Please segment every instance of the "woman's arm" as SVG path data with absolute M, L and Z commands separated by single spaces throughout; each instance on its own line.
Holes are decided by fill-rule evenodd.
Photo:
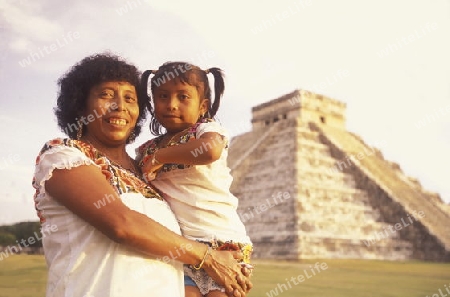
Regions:
M 131 210 L 125 205 L 101 172 L 93 165 L 84 165 L 70 169 L 55 169 L 52 176 L 45 184 L 46 191 L 53 197 L 74 213 L 96 228 L 112 240 L 140 251 L 145 254 L 170 257 L 176 249 L 189 245 L 193 247 L 180 255 L 177 260 L 186 264 L 198 265 L 202 261 L 207 249 L 206 245 L 187 239 L 175 233 L 141 213 Z M 241 268 L 231 253 L 213 251 L 206 259 L 203 268 L 219 283 L 225 286 L 228 292 L 237 289 L 242 297 L 251 286 L 250 282 L 240 281 L 240 286 L 236 279 L 247 279 L 242 277 Z M 113 195 L 118 198 L 98 209 L 94 204 L 106 196 Z

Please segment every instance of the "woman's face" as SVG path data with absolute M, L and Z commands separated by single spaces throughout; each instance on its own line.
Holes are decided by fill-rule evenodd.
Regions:
M 86 134 L 87 139 L 107 145 L 112 145 L 125 144 L 130 134 L 135 128 L 139 114 L 139 109 L 138 100 L 135 87 L 127 82 L 111 81 L 113 82 L 104 82 L 92 87 L 89 93 L 86 108 L 79 120 L 85 124 Z

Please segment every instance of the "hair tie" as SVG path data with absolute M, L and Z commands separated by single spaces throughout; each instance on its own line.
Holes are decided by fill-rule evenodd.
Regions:
M 210 69 L 205 69 L 207 70 L 204 70 L 206 74 L 209 74 L 210 73 Z

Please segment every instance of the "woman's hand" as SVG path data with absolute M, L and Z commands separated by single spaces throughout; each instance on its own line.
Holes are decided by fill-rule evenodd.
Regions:
M 247 273 L 247 269 L 237 262 L 237 259 L 242 259 L 242 253 L 234 251 L 233 252 L 227 251 L 216 251 L 214 249 L 206 259 L 203 267 L 210 277 L 211 277 L 219 284 L 225 287 L 226 292 L 229 296 L 242 297 L 246 296 L 246 295 L 253 286 L 249 278 L 249 273 Z

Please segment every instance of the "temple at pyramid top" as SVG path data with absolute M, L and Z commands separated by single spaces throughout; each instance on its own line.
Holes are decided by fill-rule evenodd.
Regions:
M 332 99 L 323 95 L 310 92 L 310 91 L 297 89 L 297 90 L 273 100 L 263 103 L 252 108 L 252 123 L 253 129 L 257 129 L 269 126 L 278 121 L 284 119 L 297 119 L 301 118 L 303 122 L 311 122 L 321 125 L 325 125 L 345 129 L 345 118 L 346 104 L 342 102 Z

